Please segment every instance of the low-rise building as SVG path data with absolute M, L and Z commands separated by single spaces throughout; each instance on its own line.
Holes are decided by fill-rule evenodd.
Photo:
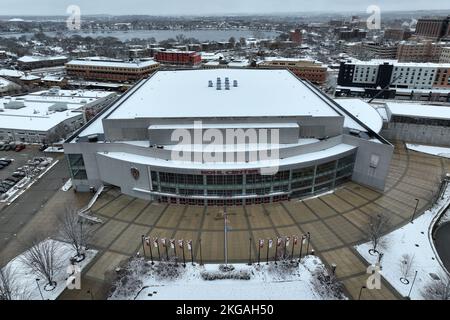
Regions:
M 92 57 L 88 58 L 73 60 L 65 64 L 68 77 L 80 78 L 88 80 L 103 81 L 117 81 L 121 82 L 130 81 L 136 81 L 156 71 L 160 67 L 159 63 L 151 59 L 143 60 L 125 61 L 100 57 Z
M 269 57 L 264 60 L 259 62 L 258 62 L 257 66 L 267 68 L 288 69 L 296 75 L 302 79 L 310 81 L 316 84 L 322 85 L 326 82 L 327 78 L 327 67 L 321 63 L 313 60 L 310 60 L 295 58 Z
M 23 56 L 17 60 L 19 68 L 26 70 L 51 67 L 64 65 L 69 59 L 65 56 Z
M 0 95 L 9 93 L 20 89 L 20 86 L 15 83 L 4 78 L 0 77 Z
M 160 51 L 156 52 L 154 57 L 156 61 L 164 64 L 177 65 L 196 66 L 200 64 L 202 60 L 201 56 L 198 52 L 192 51 L 167 50 L 166 50 L 164 51 Z
M 450 46 L 448 47 L 446 47 L 442 48 L 441 55 L 439 61 L 441 63 L 450 63 Z
M 441 42 L 434 43 L 430 41 L 425 41 L 423 42 L 402 42 L 398 44 L 397 59 L 401 62 L 439 62 L 441 56 L 442 48 L 448 46 L 448 44 Z
M 115 93 L 100 91 L 66 90 L 60 90 L 56 87 L 49 90 L 36 92 L 20 96 L 0 98 L 0 141 L 19 141 L 33 143 L 50 143 L 59 140 L 83 125 L 89 119 L 89 115 L 95 114 L 113 101 L 117 96 Z

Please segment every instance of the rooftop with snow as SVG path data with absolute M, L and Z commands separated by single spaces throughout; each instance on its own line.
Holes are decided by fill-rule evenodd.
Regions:
M 27 95 L 12 97 L 4 97 L 0 98 L 0 129 L 43 131 L 47 131 L 65 120 L 78 116 L 82 113 L 82 107 L 99 99 L 104 98 L 111 94 L 110 92 L 97 91 L 65 90 L 58 90 L 53 89 L 31 93 Z

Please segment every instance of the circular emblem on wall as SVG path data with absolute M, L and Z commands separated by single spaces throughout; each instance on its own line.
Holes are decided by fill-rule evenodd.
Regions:
M 131 174 L 136 181 L 139 177 L 140 173 L 138 169 L 134 167 L 132 167 L 130 171 L 131 173 Z

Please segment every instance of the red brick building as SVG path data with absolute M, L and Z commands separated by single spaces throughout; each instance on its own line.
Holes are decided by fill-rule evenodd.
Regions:
M 291 30 L 289 36 L 290 34 L 290 41 L 291 41 L 297 44 L 301 44 L 303 39 L 302 38 L 302 31 L 299 29 L 294 29 L 296 30 Z
M 170 50 L 165 51 L 160 51 L 156 52 L 155 57 L 154 55 L 155 60 L 161 63 L 167 64 L 184 65 L 191 65 L 189 66 L 198 65 L 201 63 L 201 55 L 194 51 L 186 51 Z

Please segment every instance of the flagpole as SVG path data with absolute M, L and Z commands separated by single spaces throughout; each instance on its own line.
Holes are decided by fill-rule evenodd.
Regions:
M 276 237 L 276 241 L 275 245 L 276 247 L 274 259 L 275 260 L 274 263 L 277 264 L 277 260 L 278 244 L 278 237 Z
M 292 236 L 292 245 L 291 258 L 291 262 L 293 262 L 294 258 L 294 250 L 296 239 L 295 241 L 295 236 Z
M 150 237 L 148 237 L 147 236 L 149 249 L 150 253 L 151 263 L 153 266 L 154 262 L 153 259 L 152 246 L 151 242 Z
M 225 265 L 226 267 L 228 263 L 227 240 L 227 217 L 226 206 L 224 206 L 224 213 L 223 211 L 224 219 L 224 247 L 225 261 Z
M 161 256 L 160 252 L 159 243 L 158 239 L 156 237 L 156 241 L 155 239 L 157 246 L 158 258 L 160 262 L 161 260 Z
M 174 238 L 173 241 L 174 249 L 173 247 L 174 251 L 175 259 L 175 265 L 177 265 L 177 261 L 178 259 L 176 251 L 176 241 Z
M 284 244 L 283 257 L 285 260 L 286 256 L 287 241 L 287 237 L 285 237 L 284 240 Z
M 261 239 L 259 239 L 258 244 L 258 266 L 260 265 L 260 258 L 261 244 Z
M 266 262 L 266 264 L 269 264 L 269 243 L 270 239 L 266 239 L 268 240 L 267 247 Z
M 165 246 L 166 254 L 166 260 L 169 261 L 169 257 L 168 248 L 167 239 L 165 239 L 164 246 Z M 169 241 L 170 243 L 170 240 Z
M 249 241 L 249 260 L 248 265 L 251 265 L 252 264 L 251 259 L 251 243 L 252 239 L 250 236 Z
M 299 263 L 301 260 L 302 256 L 303 242 L 305 238 L 303 234 L 301 237 L 300 246 L 299 259 Z
M 306 255 L 310 254 L 309 253 L 310 238 L 310 232 L 307 232 L 307 246 Z
M 145 240 L 144 239 L 145 235 L 141 235 L 141 239 L 143 252 L 143 256 L 145 259 L 145 249 L 144 242 Z
M 183 267 L 186 267 L 185 254 L 184 246 L 184 242 L 185 241 L 181 242 L 182 246 L 182 250 L 183 262 Z
M 201 239 L 200 237 L 199 242 L 200 256 L 200 265 L 203 265 L 202 254 Z

